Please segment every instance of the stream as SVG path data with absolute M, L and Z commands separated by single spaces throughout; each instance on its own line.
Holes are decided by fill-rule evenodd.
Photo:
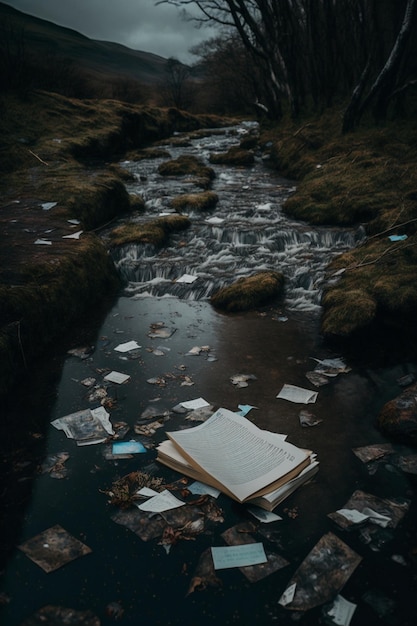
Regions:
M 127 245 L 112 253 L 114 261 L 126 284 L 121 295 L 103 310 L 94 310 L 84 324 L 67 335 L 21 381 L 22 392 L 7 409 L 1 439 L 5 483 L 2 488 L 2 553 L 4 557 L 0 604 L 0 622 L 6 626 L 53 624 L 179 626 L 300 624 L 310 626 L 333 623 L 327 613 L 337 593 L 355 606 L 351 625 L 414 625 L 417 614 L 415 587 L 416 521 L 415 477 L 400 460 L 412 456 L 412 448 L 385 439 L 375 426 L 376 415 L 384 403 L 400 393 L 402 377 L 417 374 L 417 362 L 371 354 L 335 354 L 319 333 L 320 299 L 326 279 L 326 267 L 333 256 L 358 244 L 365 237 L 362 229 L 313 228 L 284 216 L 281 205 L 295 189 L 294 183 L 270 171 L 259 153 L 253 165 L 244 167 L 216 165 L 212 189 L 220 196 L 217 206 L 208 212 L 190 212 L 191 228 L 172 236 L 168 245 L 158 252 L 151 246 Z M 253 407 L 245 417 L 261 428 L 287 435 L 288 441 L 316 453 L 320 464 L 318 474 L 273 510 L 282 519 L 262 524 L 243 506 L 222 495 L 214 501 L 221 513 L 192 538 L 180 534 L 167 546 L 157 537 L 146 540 L 113 519 L 118 508 L 109 503 L 108 492 L 116 480 L 139 470 L 170 483 L 182 477 L 156 461 L 155 446 L 166 438 L 164 433 L 199 424 L 172 409 L 182 402 L 203 398 L 213 407 L 239 411 L 239 405 Z M 201 556 L 209 547 L 225 545 L 222 533 L 234 526 L 284 561 L 281 568 L 252 583 L 239 568 L 217 570 L 214 578 L 196 571 Z M 111 443 L 79 446 L 50 422 L 75 412 L 100 407 L 104 402 L 112 424 L 131 428 L 121 439 L 141 441 L 147 451 L 125 459 L 111 457 Z M 220 287 L 261 270 L 282 270 L 286 280 L 284 300 L 256 311 L 229 315 L 213 310 L 208 297 Z M 310 594 L 333 588 L 330 598 L 307 610 L 292 610 L 278 603 L 294 574 L 319 540 L 330 532 L 357 554 L 359 564 L 345 581 L 343 557 L 332 576 L 333 558 L 325 549 L 304 582 Z M 193 179 L 160 177 L 157 170 L 164 158 L 121 163 L 136 177 L 127 190 L 144 198 L 147 212 L 128 218 L 140 222 L 171 212 L 170 200 L 178 194 L 200 191 Z M 396 504 L 406 512 L 397 525 L 363 524 L 348 531 L 338 527 L 328 515 L 342 508 L 356 490 Z M 87 553 L 47 573 L 21 549 L 32 538 L 58 525 L 89 548 Z M 223 152 L 257 128 L 247 123 L 194 138 L 180 147 L 169 142 L 164 146 L 172 158 L 191 153 L 207 161 L 211 152 Z M 327 384 L 316 388 L 307 376 L 320 360 L 342 358 L 348 370 L 328 379 Z M 276 398 L 285 383 L 319 392 L 315 404 L 304 405 Z M 392 444 L 389 452 L 365 462 L 353 451 L 375 445 Z M 106 382 L 103 377 L 112 370 L 129 376 L 125 384 Z M 114 349 L 133 340 L 139 347 L 125 353 Z M 149 415 L 159 422 L 148 435 L 139 428 L 150 423 Z M 57 606 L 80 612 L 64 619 Z M 244 375 L 246 386 L 233 385 L 233 376 Z M 50 617 L 30 617 L 47 605 Z M 60 453 L 65 461 L 55 467 L 52 457 Z M 310 426 L 301 425 L 300 412 L 309 419 Z M 193 277 L 192 283 L 177 281 L 185 275 Z M 48 551 L 47 538 L 40 544 Z

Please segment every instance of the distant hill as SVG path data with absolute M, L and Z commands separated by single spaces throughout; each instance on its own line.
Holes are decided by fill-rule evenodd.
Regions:
M 44 57 L 52 55 L 73 61 L 79 67 L 100 78 L 128 78 L 136 80 L 143 84 L 151 85 L 162 81 L 165 71 L 166 59 L 155 54 L 134 50 L 120 44 L 90 39 L 74 30 L 59 26 L 51 22 L 26 14 L 0 2 L 0 49 L 2 40 L 7 41 L 10 36 L 23 37 L 25 52 L 31 55 Z

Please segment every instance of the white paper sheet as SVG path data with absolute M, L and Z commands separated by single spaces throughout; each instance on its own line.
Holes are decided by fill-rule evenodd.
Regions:
M 177 498 L 170 492 L 168 490 L 164 490 L 156 496 L 153 497 L 141 504 L 136 504 L 138 508 L 144 511 L 155 512 L 161 512 L 172 509 L 177 508 L 184 505 L 185 503 Z
M 183 274 L 182 276 L 175 280 L 177 281 L 174 282 L 181 283 L 185 283 L 190 284 L 197 280 L 198 276 L 187 274 Z
M 193 410 L 209 406 L 211 405 L 201 397 L 194 400 L 193 400 L 182 402 L 180 404 L 183 408 Z
M 104 377 L 104 380 L 118 384 L 122 384 L 130 380 L 130 375 L 127 375 L 123 373 L 115 371 L 112 371 Z
M 141 346 L 137 344 L 137 342 L 133 340 L 131 341 L 120 344 L 114 348 L 114 350 L 120 352 L 124 353 L 132 350 L 141 348 Z
M 315 403 L 319 393 L 303 388 L 293 385 L 288 384 L 284 384 L 284 385 L 279 393 L 276 398 L 284 399 L 290 401 L 294 403 L 305 403 L 303 404 Z

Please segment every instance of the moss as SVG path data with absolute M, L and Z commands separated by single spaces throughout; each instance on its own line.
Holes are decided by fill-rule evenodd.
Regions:
M 206 165 L 199 159 L 191 155 L 181 155 L 180 157 L 163 163 L 159 166 L 158 171 L 161 176 L 181 176 L 190 175 L 198 178 L 202 182 L 202 186 L 206 188 L 208 187 L 215 176 L 214 170 Z
M 100 240 L 91 234 L 79 240 L 64 244 L 67 248 L 60 258 L 56 258 L 47 263 L 27 264 L 25 270 L 25 283 L 20 285 L 0 285 L 0 299 L 2 303 L 0 321 L 0 395 L 5 394 L 21 370 L 26 367 L 55 339 L 60 336 L 77 320 L 87 313 L 89 308 L 103 299 L 103 294 L 115 293 L 120 285 L 119 278 L 111 261 Z
M 171 206 L 177 211 L 181 211 L 189 209 L 202 211 L 211 209 L 215 207 L 219 199 L 217 194 L 211 191 L 207 191 L 197 194 L 184 194 L 174 198 L 171 202 Z
M 166 243 L 170 233 L 177 232 L 184 230 L 190 226 L 191 222 L 186 216 L 178 215 L 165 216 L 143 224 L 131 223 L 124 224 L 112 230 L 110 234 L 110 241 L 112 246 L 116 246 L 125 245 L 130 243 L 149 244 L 160 247 Z
M 227 152 L 223 153 L 217 153 L 211 154 L 209 159 L 211 163 L 216 164 L 227 164 L 240 166 L 251 165 L 254 161 L 254 155 L 252 151 L 243 149 L 238 146 L 232 146 Z
M 324 308 L 322 320 L 322 330 L 324 334 L 343 336 L 349 335 L 369 325 L 375 318 L 377 307 L 377 303 L 365 290 L 357 289 L 348 290 L 342 289 L 335 289 L 324 294 L 322 303 Z
M 229 286 L 223 288 L 211 296 L 211 304 L 215 307 L 230 312 L 249 310 L 265 304 L 278 296 L 282 293 L 284 285 L 284 278 L 282 274 L 278 272 L 262 272 L 246 278 L 240 278 L 237 282 Z
M 133 212 L 144 212 L 145 208 L 145 202 L 142 197 L 135 194 L 130 194 L 129 197 L 130 206 L 130 210 Z

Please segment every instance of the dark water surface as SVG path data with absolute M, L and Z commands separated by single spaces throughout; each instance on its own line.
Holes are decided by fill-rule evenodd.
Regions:
M 3 569 L 0 622 L 6 626 L 18 626 L 46 604 L 93 612 L 105 626 L 115 622 L 106 607 L 117 602 L 124 612 L 118 623 L 128 626 L 240 624 L 325 624 L 321 605 L 306 612 L 286 610 L 278 602 L 295 571 L 322 536 L 331 531 L 363 559 L 341 591 L 342 596 L 357 605 L 351 625 L 414 624 L 417 616 L 415 561 L 417 553 L 415 479 L 398 468 L 398 457 L 414 452 L 394 441 L 392 454 L 369 464 L 361 462 L 351 449 L 387 441 L 374 425 L 382 404 L 400 393 L 399 377 L 417 372 L 417 359 L 375 352 L 334 353 L 319 335 L 320 295 L 329 258 L 358 242 L 364 233 L 334 229 L 315 229 L 289 221 L 281 212 L 281 203 L 291 192 L 291 183 L 268 173 L 259 158 L 252 168 L 216 168 L 215 189 L 221 199 L 214 213 L 192 216 L 192 229 L 172 238 L 171 245 L 158 254 L 155 250 L 126 246 L 114 258 L 127 283 L 125 292 L 104 313 L 98 312 L 59 344 L 48 357 L 34 365 L 3 410 L 0 437 L 3 482 L 1 490 L 2 511 L 0 543 Z M 217 500 L 225 519 L 191 540 L 179 540 L 168 553 L 157 539 L 146 541 L 110 519 L 116 510 L 105 493 L 116 479 L 140 468 L 171 482 L 180 476 L 155 462 L 155 445 L 165 438 L 164 431 L 194 425 L 171 409 L 180 402 L 200 397 L 216 407 L 237 411 L 239 404 L 256 406 L 246 417 L 264 429 L 287 434 L 289 442 L 316 452 L 321 466 L 314 480 L 297 491 L 274 510 L 283 520 L 261 525 L 241 506 L 221 495 Z M 53 420 L 79 410 L 100 406 L 100 400 L 88 400 L 89 391 L 80 381 L 93 376 L 100 387 L 108 370 L 116 370 L 132 377 L 125 385 L 107 385 L 111 423 L 126 422 L 131 428 L 124 439 L 138 438 L 148 446 L 147 453 L 117 461 L 106 458 L 107 444 L 80 447 L 49 424 Z M 289 562 L 284 568 L 253 584 L 236 568 L 217 572 L 222 586 L 187 593 L 199 558 L 207 547 L 224 545 L 221 533 L 240 522 L 253 523 L 252 536 Z M 282 268 L 288 284 L 284 303 L 256 312 L 229 316 L 216 312 L 206 299 L 216 287 L 257 270 Z M 409 510 L 396 529 L 374 527 L 374 534 L 340 530 L 327 515 L 342 507 L 357 489 L 382 498 L 408 499 Z M 47 574 L 16 547 L 57 524 L 87 545 L 92 552 Z M 190 181 L 161 180 L 154 161 L 125 164 L 138 178 L 129 191 L 144 195 L 148 213 L 132 217 L 139 221 L 169 209 L 170 197 L 197 189 Z M 328 385 L 318 388 L 318 402 L 306 406 L 275 398 L 285 383 L 316 390 L 306 377 L 319 359 L 343 356 L 352 370 L 331 379 Z M 135 435 L 132 428 L 149 405 L 169 412 L 169 420 L 150 437 Z M 68 477 L 59 480 L 37 470 L 45 459 L 59 452 L 68 452 Z M 236 134 L 194 141 L 188 151 L 206 159 L 211 150 L 226 149 Z M 150 327 L 159 322 L 174 331 L 169 338 L 149 338 Z M 115 352 L 116 345 L 134 339 L 141 347 L 134 355 Z M 320 422 L 315 427 L 300 426 L 299 411 L 310 410 Z M 87 359 L 67 355 L 67 349 L 90 345 L 91 351 Z M 251 375 L 246 388 L 234 387 L 230 379 L 237 374 Z M 199 276 L 192 286 L 174 282 L 183 272 Z M 186 355 L 194 346 L 209 347 L 196 356 Z M 326 585 L 312 574 L 310 585 Z M 151 378 L 164 379 L 165 384 L 150 384 Z M 215 216 L 224 221 L 216 224 L 207 220 Z M 182 386 L 186 375 L 194 385 Z M 178 156 L 178 148 L 170 148 L 171 155 Z

